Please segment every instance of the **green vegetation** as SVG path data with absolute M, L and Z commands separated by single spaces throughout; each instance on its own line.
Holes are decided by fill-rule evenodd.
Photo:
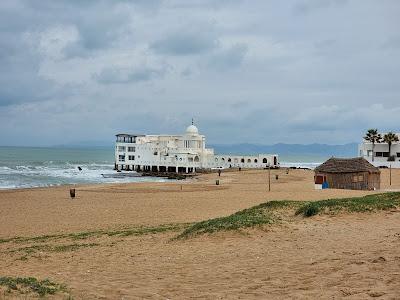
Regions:
M 136 228 L 119 230 L 105 232 L 103 233 L 109 236 L 120 236 L 124 237 L 129 236 L 136 236 L 150 234 L 154 234 L 161 233 L 169 231 L 175 231 L 180 230 L 188 225 L 189 224 L 169 224 L 165 225 L 161 225 L 154 227 L 140 227 Z
M 20 243 L 31 242 L 42 243 L 47 242 L 53 240 L 68 239 L 75 240 L 82 240 L 87 239 L 92 237 L 111 236 L 136 236 L 150 234 L 155 234 L 170 231 L 176 231 L 181 229 L 189 225 L 184 223 L 182 224 L 167 224 L 155 226 L 142 226 L 138 227 L 128 228 L 117 230 L 100 230 L 75 233 L 52 235 L 46 235 L 34 237 L 14 237 L 10 238 L 0 239 L 0 243 L 6 243 L 11 242 Z
M 386 193 L 384 194 L 380 194 L 370 195 L 362 197 L 353 198 L 337 199 L 331 199 L 312 202 L 307 203 L 303 205 L 296 211 L 296 215 L 302 214 L 303 216 L 308 217 L 313 216 L 317 214 L 324 213 L 338 213 L 339 211 L 356 212 L 367 212 L 392 209 L 400 206 L 400 193 Z
M 7 288 L 9 292 L 14 291 L 18 291 L 22 293 L 32 292 L 36 293 L 40 296 L 44 296 L 48 294 L 52 295 L 60 291 L 64 291 L 66 290 L 65 286 L 51 281 L 47 279 L 43 280 L 39 280 L 35 278 L 31 277 L 24 278 L 16 277 L 17 278 L 9 277 L 0 277 L 0 286 L 3 286 Z
M 90 247 L 99 246 L 99 244 L 95 243 L 83 244 L 79 244 L 73 243 L 75 244 L 57 245 L 50 245 L 46 244 L 23 247 L 14 250 L 8 251 L 11 253 L 20 252 L 24 252 L 27 254 L 33 254 L 39 252 L 64 252 L 73 251 L 77 250 L 81 248 L 86 248 Z M 27 259 L 23 259 L 21 260 L 25 260 Z
M 268 224 L 271 224 L 285 217 L 289 220 L 294 220 L 295 216 L 302 215 L 305 217 L 310 217 L 319 214 L 326 213 L 333 214 L 341 211 L 354 212 L 369 212 L 390 209 L 400 207 L 400 193 L 385 193 L 383 194 L 375 194 L 362 197 L 339 199 L 333 199 L 310 202 L 300 201 L 270 201 L 248 209 L 243 210 L 229 216 L 212 219 L 196 223 L 190 226 L 179 235 L 178 234 L 177 239 L 187 238 L 193 236 L 221 231 L 234 230 Z
M 176 238 L 182 238 L 190 236 L 195 235 L 206 233 L 211 233 L 219 231 L 228 230 L 236 230 L 241 228 L 252 227 L 257 225 L 268 224 L 273 222 L 273 216 L 265 212 L 260 206 L 256 206 L 251 208 L 240 211 L 230 216 L 217 218 L 204 221 L 196 223 L 185 230 Z

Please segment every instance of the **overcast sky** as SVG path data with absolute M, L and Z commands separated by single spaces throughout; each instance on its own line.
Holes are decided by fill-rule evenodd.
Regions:
M 114 142 L 114 134 L 121 132 L 155 134 L 183 132 L 193 117 L 201 133 L 206 135 L 209 143 L 232 143 L 247 142 L 263 144 L 284 143 L 321 143 L 338 144 L 359 141 L 367 128 L 376 127 L 382 130 L 400 131 L 400 0 L 295 0 L 291 1 L 189 0 L 176 1 L 138 0 L 134 1 L 48 0 L 2 0 L 0 8 L 0 145 L 49 145 L 78 143 L 84 141 Z

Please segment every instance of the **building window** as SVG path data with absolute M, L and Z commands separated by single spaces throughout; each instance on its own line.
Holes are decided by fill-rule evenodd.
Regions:
M 228 162 L 231 162 L 231 158 L 228 158 Z
M 128 152 L 135 152 L 135 147 L 128 147 Z
M 318 175 L 314 177 L 314 180 L 315 184 L 321 184 L 325 182 L 326 180 L 325 176 L 321 175 Z
M 375 157 L 389 157 L 389 152 L 375 152 Z
M 263 158 L 263 163 L 268 163 L 267 158 Z
M 199 157 L 197 156 L 195 156 L 194 160 L 195 162 L 199 162 Z
M 370 157 L 372 156 L 372 150 L 367 150 L 367 156 Z
M 259 161 L 256 159 L 254 159 L 254 163 L 257 163 Z
M 133 155 L 129 155 L 128 158 L 130 160 L 135 160 L 135 156 Z
M 251 163 L 251 159 L 248 159 L 247 162 L 250 163 Z
M 241 160 L 241 163 L 244 163 L 245 161 L 245 159 L 243 157 Z
M 400 152 L 397 152 L 397 157 L 400 158 Z
M 125 146 L 119 146 L 118 149 L 119 152 L 125 152 L 126 148 Z
M 125 155 L 119 155 L 119 162 L 125 162 Z
M 364 180 L 364 176 L 362 175 L 356 175 L 354 176 L 353 177 L 353 183 L 363 182 Z

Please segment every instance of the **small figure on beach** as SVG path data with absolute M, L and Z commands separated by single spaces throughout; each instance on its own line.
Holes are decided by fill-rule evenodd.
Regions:
M 79 166 L 77 167 L 79 171 L 82 171 L 82 168 Z
M 221 169 L 219 169 L 218 171 L 218 175 L 220 178 L 221 174 Z

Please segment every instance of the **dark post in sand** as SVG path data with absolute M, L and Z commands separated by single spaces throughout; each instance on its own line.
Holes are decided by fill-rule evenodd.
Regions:
M 268 166 L 268 179 L 269 191 L 271 191 L 271 168 L 269 164 Z
M 70 189 L 70 196 L 73 200 L 75 197 L 75 189 Z

